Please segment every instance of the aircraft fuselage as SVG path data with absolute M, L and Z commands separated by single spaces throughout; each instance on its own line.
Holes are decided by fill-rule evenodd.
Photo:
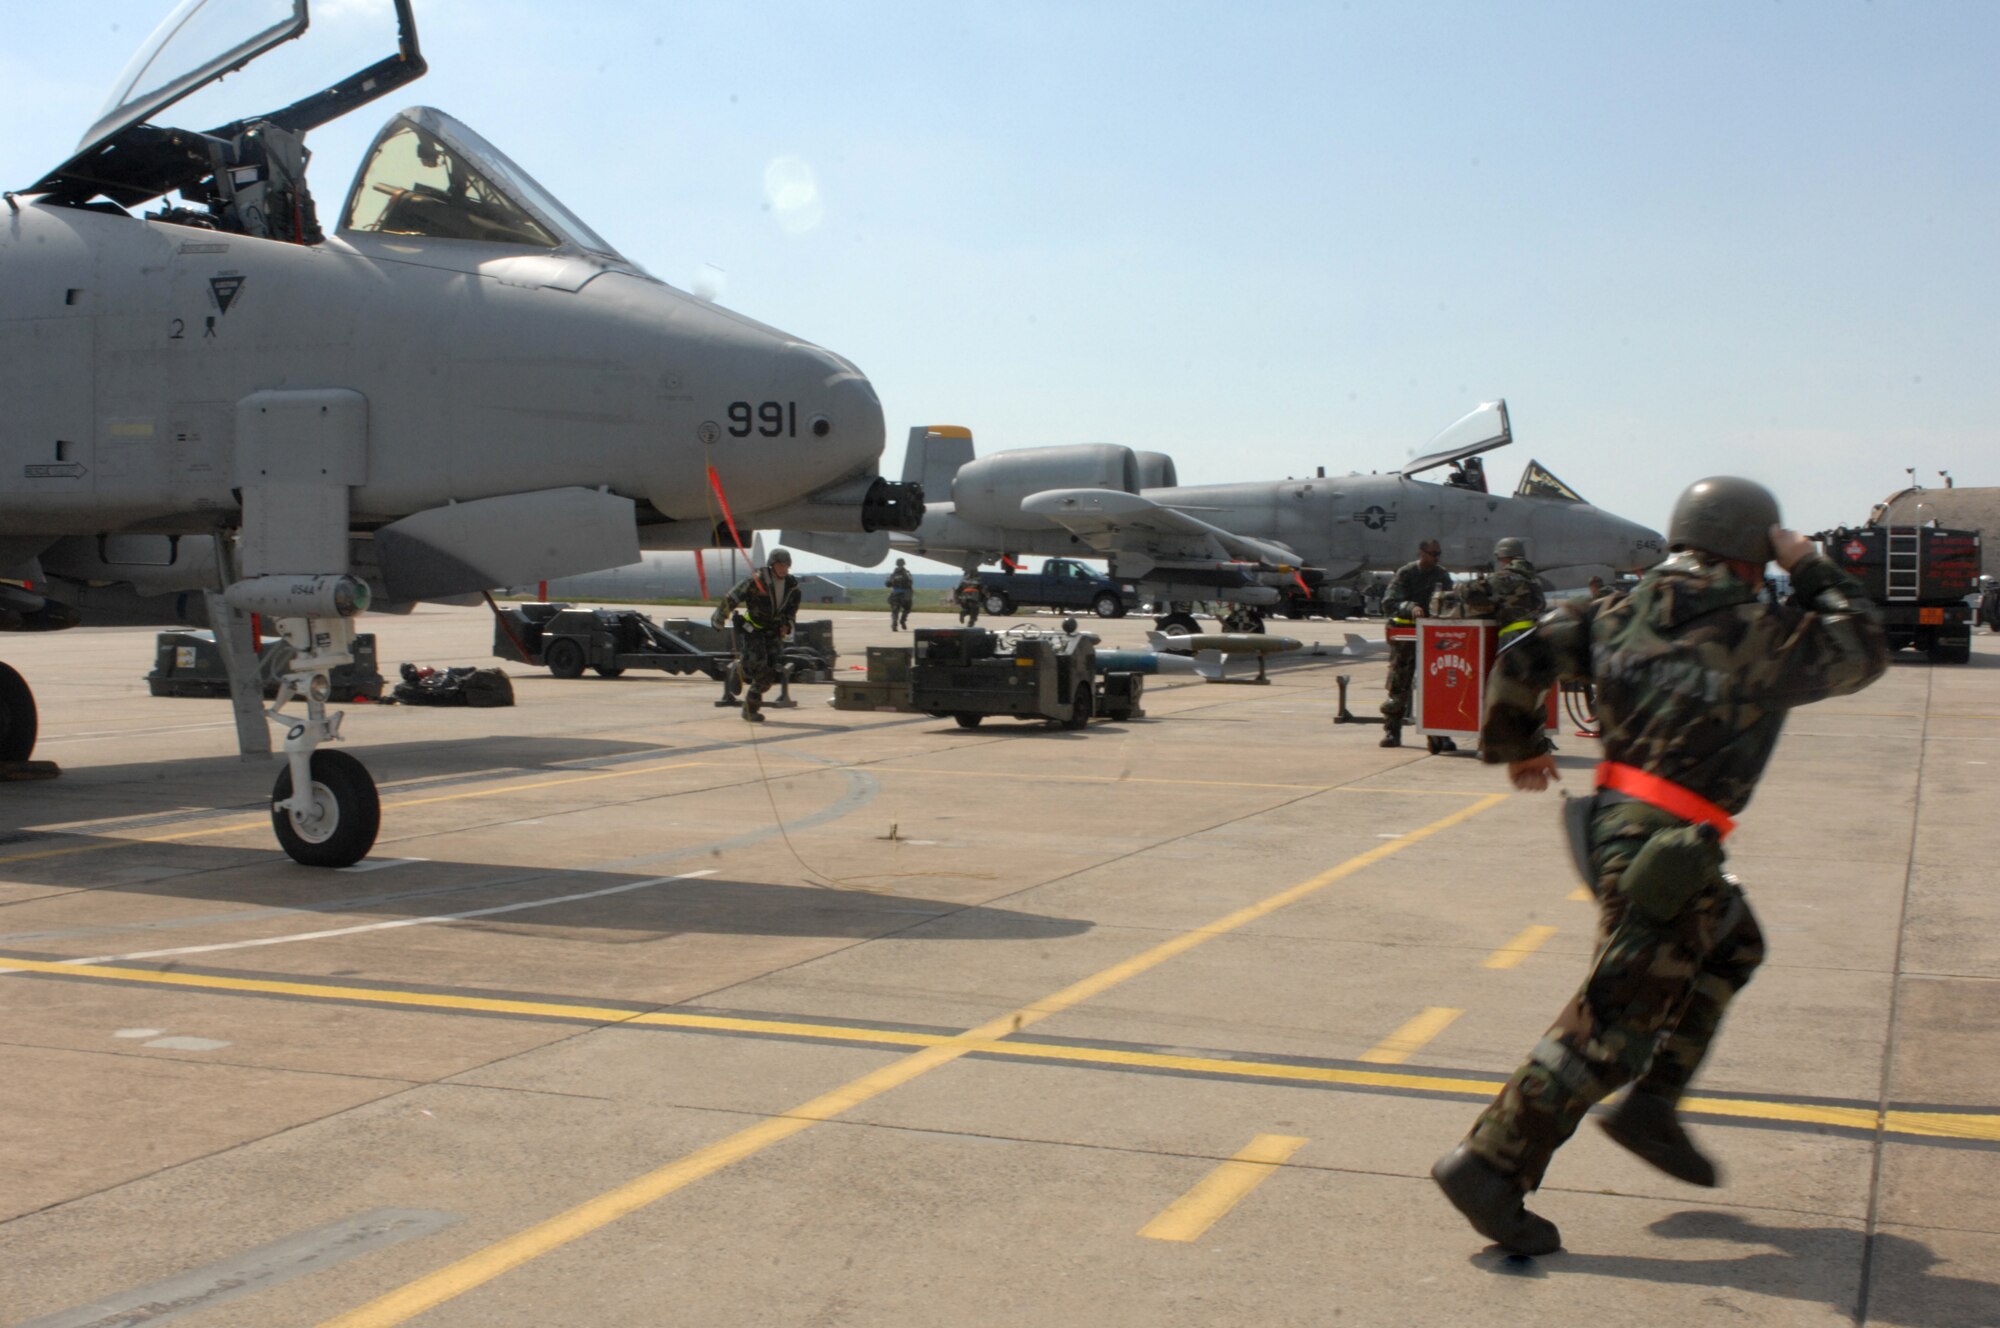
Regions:
M 712 520 L 705 468 L 712 461 L 737 512 L 778 506 L 873 467 L 882 445 L 882 412 L 867 379 L 841 358 L 593 255 L 421 237 L 344 233 L 309 247 L 73 207 L 27 202 L 0 211 L 0 539 L 12 546 L 36 538 L 112 531 L 199 532 L 234 523 L 242 483 L 234 445 L 240 403 L 256 391 L 345 388 L 367 400 L 366 471 L 350 492 L 357 526 L 453 503 L 564 486 L 603 487 L 678 521 Z

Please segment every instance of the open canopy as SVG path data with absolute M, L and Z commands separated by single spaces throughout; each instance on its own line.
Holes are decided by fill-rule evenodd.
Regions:
M 182 0 L 121 72 L 103 112 L 84 134 L 73 157 L 23 193 L 48 194 L 53 200 L 77 205 L 101 198 L 128 208 L 177 191 L 201 186 L 229 156 L 229 145 L 250 124 L 262 122 L 297 136 L 414 80 L 425 72 L 409 0 L 393 0 L 398 26 L 397 49 L 373 64 L 290 105 L 200 133 L 157 125 L 160 112 L 283 44 L 304 35 L 309 25 L 309 0 Z

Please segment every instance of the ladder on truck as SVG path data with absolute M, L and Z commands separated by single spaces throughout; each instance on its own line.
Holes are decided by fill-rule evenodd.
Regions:
M 1921 576 L 1921 535 L 1919 527 L 1890 527 L 1887 532 L 1886 599 L 1890 602 L 1913 602 L 1920 598 Z

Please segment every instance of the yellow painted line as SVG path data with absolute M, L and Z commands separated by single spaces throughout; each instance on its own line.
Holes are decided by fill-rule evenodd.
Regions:
M 1489 969 L 1510 969 L 1517 966 L 1555 935 L 1558 929 L 1552 926 L 1537 925 L 1526 928 L 1504 946 L 1487 957 L 1482 966 Z
M 1285 1163 L 1308 1140 L 1297 1137 L 1260 1134 L 1228 1161 L 1221 1164 L 1138 1231 L 1139 1236 L 1158 1240 L 1182 1242 L 1195 1241 Z
M 517 1015 L 611 1023 L 802 1036 L 832 1040 L 930 1046 L 950 1040 L 950 1035 L 825 1025 L 808 1022 L 706 1015 L 662 1011 L 648 1012 L 574 1004 L 390 990 L 282 980 L 245 978 L 0 957 L 0 973 L 23 972 L 67 975 L 193 989 L 386 1004 L 428 1010 Z
M 936 1045 L 925 1048 L 677 1160 L 474 1253 L 328 1322 L 322 1328 L 387 1328 L 405 1321 L 706 1177 L 1031 1024 L 1067 1010 L 1200 945 L 1271 914 L 1498 805 L 1508 795 L 1496 793 L 1410 833 L 1354 857 L 1295 886 L 1151 948 L 1058 991 Z
M 1567 901 L 1580 902 L 1591 902 L 1594 896 L 1586 886 L 1578 886 L 1565 897 Z
M 57 974 L 180 988 L 384 1004 L 443 1012 L 501 1014 L 697 1030 L 788 1036 L 829 1042 L 934 1047 L 973 1037 L 969 1034 L 920 1033 L 788 1020 L 661 1011 L 640 1013 L 611 1007 L 349 987 L 311 982 L 245 978 L 0 957 L 0 971 Z M 1064 1045 L 993 1037 L 971 1040 L 965 1054 L 1265 1080 L 1276 1082 L 1441 1093 L 1489 1100 L 1498 1089 L 1496 1080 L 1199 1056 L 1151 1051 Z M 1881 1126 L 1891 1135 L 2000 1143 L 2000 1113 L 1889 1111 L 1884 1119 L 1868 1107 L 1691 1097 L 1683 1100 L 1685 1110 L 1714 1116 L 1868 1130 Z
M 1387 1038 L 1359 1057 L 1362 1062 L 1380 1064 L 1400 1064 L 1431 1041 L 1462 1014 L 1462 1010 L 1443 1007 L 1431 1007 L 1399 1027 Z
M 381 805 L 384 811 L 431 804 L 495 796 L 607 779 L 615 779 L 710 764 L 696 761 L 683 761 L 516 784 L 428 797 L 384 801 Z M 176 842 L 269 826 L 268 813 L 250 819 L 238 820 L 165 835 L 111 839 L 81 845 L 43 850 L 0 857 L 0 865 L 100 851 L 125 846 Z M 92 832 L 87 825 L 50 832 L 71 835 L 87 835 Z

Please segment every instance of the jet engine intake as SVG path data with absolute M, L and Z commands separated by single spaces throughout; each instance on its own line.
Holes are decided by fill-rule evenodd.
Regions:
M 758 528 L 778 527 L 838 534 L 908 533 L 918 530 L 925 512 L 922 484 L 906 481 L 891 481 L 878 476 L 866 476 L 820 490 L 803 501 L 780 508 L 754 513 Z
M 1142 486 L 1141 458 L 1129 448 L 1108 443 L 1020 449 L 973 460 L 959 469 L 950 491 L 959 516 L 977 523 L 1009 529 L 1023 528 L 1022 500 L 1032 494 L 1059 489 L 1106 489 L 1136 494 Z

